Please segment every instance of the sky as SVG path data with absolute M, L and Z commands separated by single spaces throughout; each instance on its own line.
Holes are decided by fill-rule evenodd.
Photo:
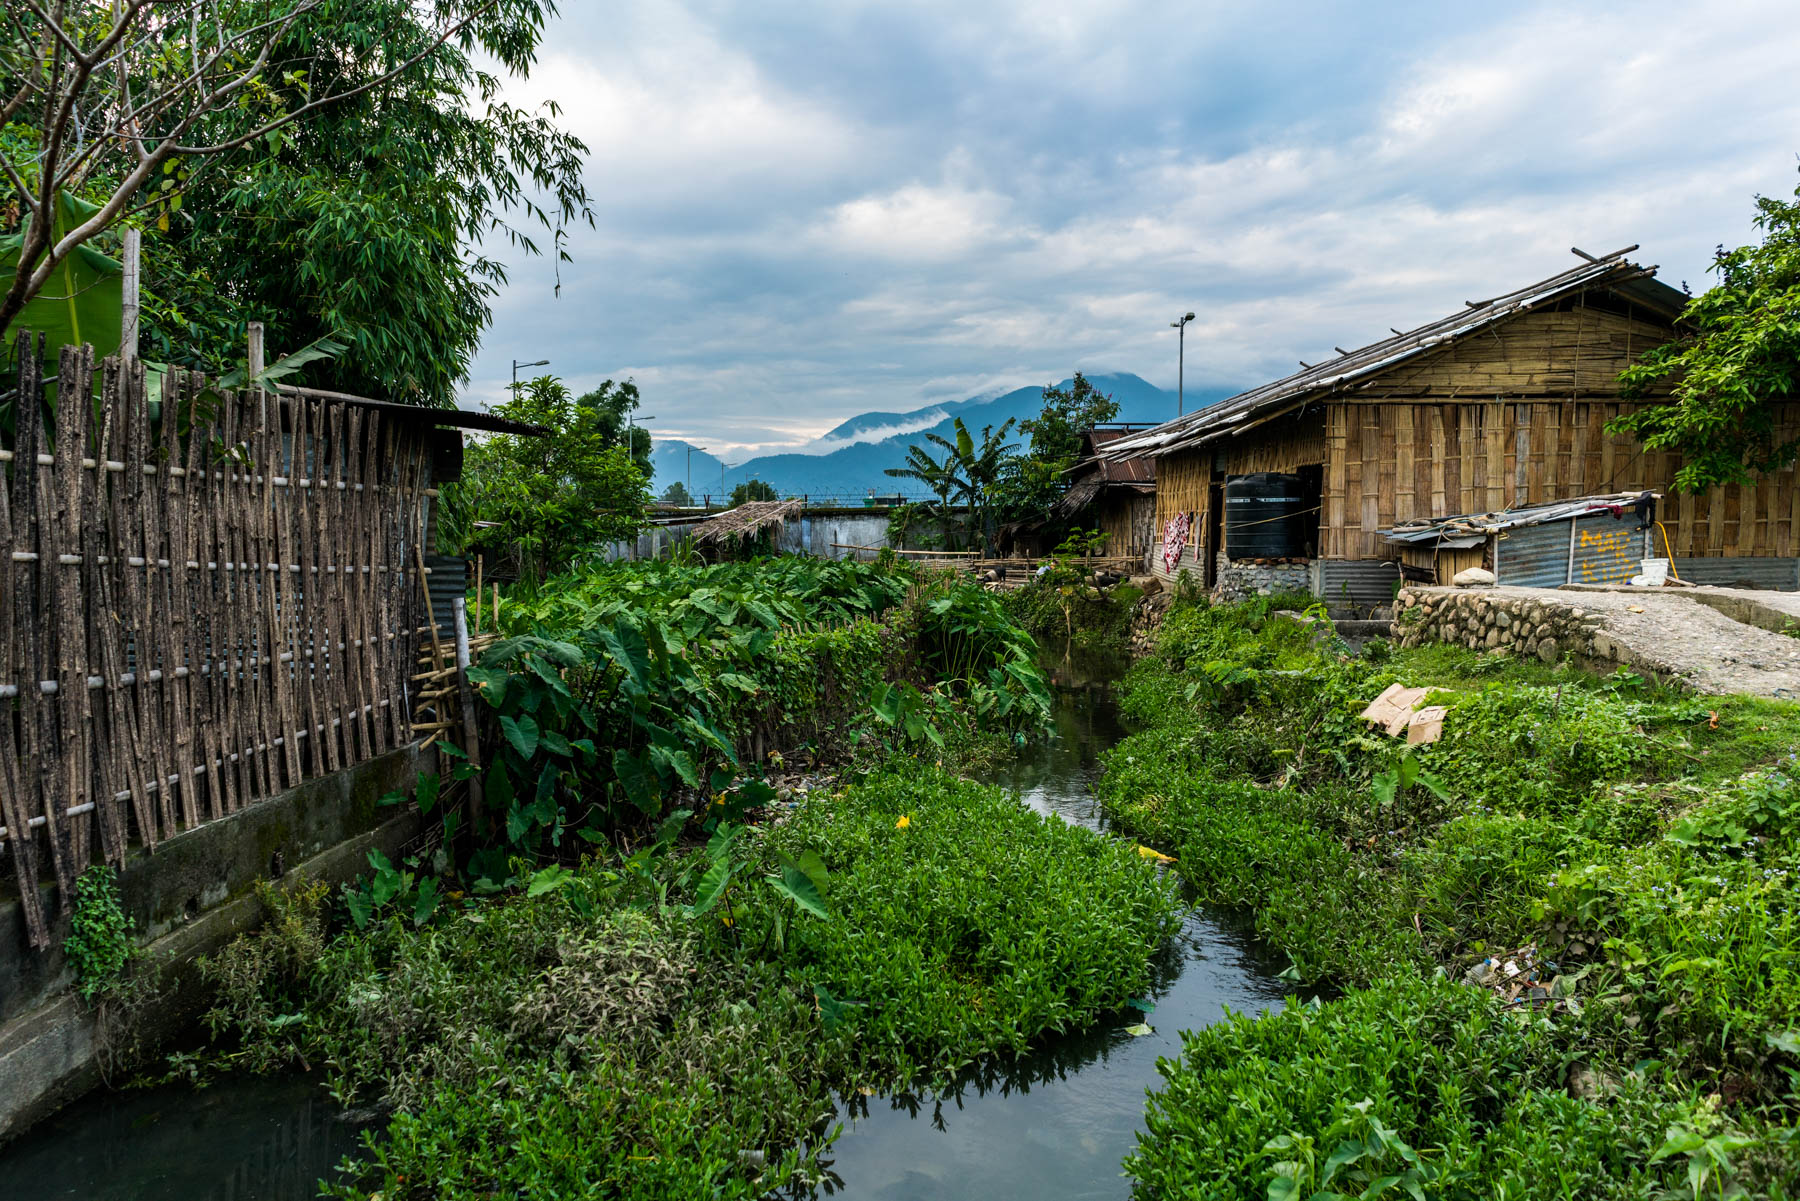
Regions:
M 1572 245 L 1598 255 L 1635 243 L 1665 281 L 1703 291 L 1714 245 L 1751 242 L 1754 195 L 1790 195 L 1800 178 L 1800 7 L 1791 0 L 1473 5 L 1398 2 L 1173 4 L 668 0 L 563 0 L 531 78 L 509 85 L 512 103 L 561 105 L 563 124 L 586 142 L 596 227 L 572 230 L 562 265 L 516 256 L 462 400 L 468 406 L 503 400 L 512 359 L 541 360 L 578 391 L 611 377 L 636 380 L 655 435 L 703 444 L 735 463 L 761 452 L 800 448 L 860 411 L 902 411 L 1086 372 L 1129 371 L 1173 389 L 1178 369 L 1174 319 L 1190 309 L 1184 369 L 1189 387 L 1254 387 L 1340 346 L 1351 348 L 1566 269 Z

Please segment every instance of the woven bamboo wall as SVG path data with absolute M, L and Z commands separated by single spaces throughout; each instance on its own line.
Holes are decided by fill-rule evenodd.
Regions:
M 1410 403 L 1367 401 L 1333 403 L 1325 412 L 1326 482 L 1321 532 L 1322 554 L 1336 559 L 1392 558 L 1396 551 L 1373 532 L 1403 520 L 1501 509 L 1585 495 L 1651 489 L 1666 494 L 1659 512 L 1677 557 L 1790 556 L 1797 553 L 1795 531 L 1800 528 L 1800 496 L 1792 466 L 1750 485 L 1719 488 L 1704 496 L 1674 495 L 1672 485 L 1679 459 L 1673 453 L 1645 451 L 1629 437 L 1607 434 L 1603 425 L 1627 406 L 1620 401 L 1587 401 Z M 1785 429 L 1800 428 L 1800 406 L 1787 405 L 1777 421 Z
M 1141 557 L 1154 541 L 1153 519 L 1155 500 L 1153 496 L 1118 487 L 1105 489 L 1090 510 L 1089 518 L 1096 529 L 1108 536 L 1105 551 L 1106 555 Z
M 35 946 L 49 941 L 38 881 L 47 868 L 67 906 L 74 877 L 92 862 L 120 863 L 130 843 L 149 845 L 323 773 L 381 754 L 411 738 L 404 693 L 423 610 L 417 567 L 426 481 L 422 427 L 341 403 L 211 391 L 200 376 L 174 371 L 165 378 L 159 416 L 150 413 L 142 365 L 104 364 L 97 426 L 90 404 L 58 404 L 59 427 L 50 435 L 38 356 L 22 338 L 17 426 L 0 499 L 0 694 L 16 701 L 0 722 L 0 834 Z M 92 394 L 92 351 L 63 350 L 56 387 L 64 398 Z

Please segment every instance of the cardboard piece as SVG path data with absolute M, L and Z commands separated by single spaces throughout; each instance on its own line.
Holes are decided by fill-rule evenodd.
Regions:
M 1409 745 L 1421 745 L 1437 741 L 1442 735 L 1443 723 L 1448 711 L 1447 706 L 1435 705 L 1417 710 L 1412 716 L 1407 728 L 1407 740 Z
M 1448 711 L 1446 706 L 1428 706 L 1422 709 L 1415 708 L 1433 690 L 1427 687 L 1409 688 L 1395 682 L 1365 708 L 1361 715 L 1364 720 L 1382 727 L 1389 736 L 1397 737 L 1406 732 L 1409 745 L 1417 745 L 1436 741 L 1441 737 L 1443 721 Z

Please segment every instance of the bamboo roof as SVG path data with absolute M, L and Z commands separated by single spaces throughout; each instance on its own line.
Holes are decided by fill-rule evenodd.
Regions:
M 711 518 L 693 528 L 692 537 L 698 544 L 718 544 L 729 540 L 753 538 L 766 529 L 779 530 L 787 520 L 800 514 L 804 503 L 800 497 L 786 500 L 747 502 Z
M 1605 288 L 1674 319 L 1687 299 L 1682 293 L 1654 280 L 1656 266 L 1644 267 L 1627 260 L 1635 245 L 1599 258 L 1586 256 L 1579 266 L 1490 300 L 1466 302 L 1466 308 L 1438 320 L 1351 351 L 1340 351 L 1337 358 L 1315 365 L 1302 364 L 1302 370 L 1147 431 L 1111 441 L 1097 451 L 1103 458 L 1116 461 L 1144 455 L 1161 455 L 1229 437 L 1294 404 L 1342 390 L 1379 373 L 1510 318 L 1584 291 Z

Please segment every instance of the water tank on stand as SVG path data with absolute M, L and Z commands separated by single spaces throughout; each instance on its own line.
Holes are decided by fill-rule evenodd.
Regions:
M 1298 557 L 1304 553 L 1299 517 L 1306 507 L 1304 482 L 1298 475 L 1275 473 L 1255 473 L 1228 478 L 1224 490 L 1225 550 L 1229 559 Z

